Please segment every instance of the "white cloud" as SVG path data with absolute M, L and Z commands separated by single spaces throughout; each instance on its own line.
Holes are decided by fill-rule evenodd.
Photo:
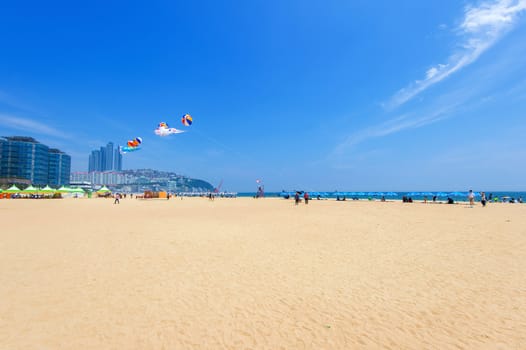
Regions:
M 514 51 L 501 52 L 500 59 L 488 65 L 478 68 L 465 76 L 456 84 L 457 88 L 445 93 L 435 96 L 424 105 L 418 106 L 412 112 L 408 112 L 378 124 L 354 132 L 334 148 L 332 155 L 335 159 L 345 154 L 351 154 L 354 160 L 356 155 L 352 151 L 357 145 L 373 139 L 379 138 L 407 130 L 415 129 L 456 116 L 462 115 L 462 111 L 470 111 L 473 107 L 479 108 L 486 103 L 491 103 L 496 99 L 508 99 L 519 100 L 525 96 L 526 88 L 526 80 L 522 80 L 513 87 L 507 91 L 493 90 L 489 84 L 466 84 L 476 77 L 476 81 L 493 81 L 500 76 L 517 74 L 517 70 L 509 69 L 508 66 L 518 67 L 516 63 L 524 55 Z
M 34 108 L 21 101 L 15 97 L 9 94 L 4 91 L 0 90 L 0 105 L 3 104 L 12 107 L 16 109 L 34 113 L 38 112 L 34 109 Z
M 426 79 L 428 80 L 432 78 L 447 68 L 447 65 L 441 64 L 440 64 L 435 67 L 430 68 L 426 73 Z
M 438 69 L 435 67 L 433 67 L 429 69 L 426 73 L 426 79 L 430 79 L 438 73 Z
M 463 31 L 471 33 L 479 33 L 483 31 L 492 31 L 499 30 L 503 27 L 513 23 L 516 15 L 520 12 L 526 9 L 526 1 L 522 0 L 501 0 L 490 3 L 484 3 L 477 7 L 467 7 L 464 20 L 460 27 Z
M 497 1 L 485 2 L 476 7 L 472 6 L 466 7 L 463 20 L 457 29 L 461 38 L 459 44 L 460 50 L 452 53 L 444 64 L 439 64 L 428 69 L 424 80 L 417 80 L 407 87 L 400 90 L 393 96 L 387 105 L 391 108 L 395 108 L 405 103 L 431 86 L 439 82 L 477 60 L 479 56 L 495 44 L 507 31 L 511 30 L 517 21 L 518 16 L 526 9 L 526 0 L 495 0 Z
M 351 135 L 343 142 L 337 146 L 334 153 L 337 154 L 341 154 L 351 147 L 371 139 L 385 136 L 399 132 L 408 129 L 413 129 L 437 122 L 448 117 L 451 111 L 455 109 L 458 105 L 450 105 L 450 106 L 435 110 L 434 112 L 418 117 L 412 117 L 405 115 L 397 117 L 375 126 L 361 130 Z
M 23 131 L 27 134 L 39 134 L 52 136 L 64 138 L 69 138 L 66 134 L 58 130 L 48 126 L 42 123 L 29 119 L 12 116 L 8 115 L 0 114 L 0 125 L 11 129 Z

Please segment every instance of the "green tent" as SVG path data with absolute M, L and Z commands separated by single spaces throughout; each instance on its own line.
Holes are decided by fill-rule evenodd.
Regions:
M 30 185 L 25 189 L 20 192 L 20 193 L 25 194 L 37 194 L 35 193 L 39 192 L 38 188 L 33 187 L 35 186 Z
M 74 193 L 84 194 L 85 192 L 82 188 L 76 187 L 78 188 L 71 188 L 71 192 Z
M 107 193 L 111 193 L 111 189 L 110 191 L 106 186 L 103 186 L 102 188 L 96 191 L 96 193 L 103 194 Z
M 47 185 L 48 186 L 46 186 L 40 190 L 39 189 L 39 193 L 46 194 L 52 194 L 56 192 L 56 190 L 52 188 Z
M 70 188 L 71 192 L 70 193 L 74 194 L 74 195 L 77 199 L 79 196 L 83 196 L 85 195 L 85 191 L 81 188 L 77 187 L 78 188 Z
M 72 193 L 73 191 L 72 189 L 64 186 L 62 186 L 57 190 L 56 191 L 56 192 L 63 193 Z
M 15 185 L 14 185 L 7 189 L 8 190 L 3 191 L 3 193 L 14 194 L 19 193 L 22 191 Z

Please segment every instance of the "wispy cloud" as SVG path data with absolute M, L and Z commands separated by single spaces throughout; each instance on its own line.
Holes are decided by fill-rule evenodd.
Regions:
M 33 133 L 63 138 L 70 138 L 67 134 L 46 125 L 37 121 L 25 118 L 18 117 L 10 115 L 0 114 L 0 125 L 1 125 L 10 129 L 23 131 L 27 134 L 28 133 Z
M 452 104 L 427 114 L 416 117 L 412 115 L 403 115 L 392 119 L 378 125 L 361 130 L 351 135 L 343 142 L 335 148 L 335 154 L 341 154 L 350 148 L 356 145 L 371 139 L 385 136 L 399 132 L 408 129 L 413 129 L 437 122 L 448 117 L 457 106 L 457 104 Z
M 474 62 L 486 51 L 494 45 L 503 35 L 514 27 L 520 14 L 526 10 L 526 0 L 498 0 L 489 2 L 484 2 L 478 6 L 466 6 L 463 19 L 457 30 L 461 39 L 457 45 L 461 48 L 454 52 L 447 58 L 446 63 L 439 64 L 429 68 L 422 80 L 416 80 L 408 86 L 398 91 L 387 104 L 388 108 L 393 109 L 407 102 L 428 88 Z
M 30 106 L 26 103 L 21 101 L 15 97 L 9 94 L 4 91 L 0 90 L 0 106 L 3 105 L 8 106 L 17 110 L 31 112 L 33 113 L 37 112 L 34 108 Z
M 517 50 L 513 47 L 502 51 L 495 61 L 478 68 L 467 74 L 454 84 L 456 87 L 445 93 L 433 96 L 425 105 L 416 106 L 412 111 L 393 117 L 381 123 L 358 130 L 349 135 L 346 139 L 335 147 L 331 155 L 336 157 L 351 153 L 353 160 L 356 156 L 352 151 L 357 145 L 368 141 L 372 139 L 379 138 L 407 130 L 412 130 L 453 117 L 461 116 L 465 112 L 477 108 L 482 108 L 484 104 L 491 104 L 498 100 L 502 102 L 518 101 L 526 95 L 526 80 L 521 80 L 508 90 L 498 89 L 492 84 L 481 84 L 477 82 L 496 82 L 500 78 L 507 78 L 518 75 L 522 70 L 520 63 L 525 49 Z M 395 115 L 391 112 L 386 115 Z

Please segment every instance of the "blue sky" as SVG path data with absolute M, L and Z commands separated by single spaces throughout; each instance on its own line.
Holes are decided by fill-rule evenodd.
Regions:
M 0 136 L 26 135 L 71 154 L 73 171 L 86 171 L 89 152 L 111 141 L 120 145 L 137 136 L 144 138 L 142 151 L 124 155 L 124 169 L 149 168 L 168 170 L 218 184 L 223 178 L 225 190 L 254 191 L 257 179 L 262 179 L 268 191 L 285 189 L 386 191 L 421 190 L 526 190 L 524 177 L 526 163 L 526 0 L 460 1 L 203 1 L 127 2 L 12 2 L 1 4 L 0 27 Z M 189 112 L 195 120 L 186 133 L 162 138 L 152 132 L 161 120 L 181 129 L 180 117 Z

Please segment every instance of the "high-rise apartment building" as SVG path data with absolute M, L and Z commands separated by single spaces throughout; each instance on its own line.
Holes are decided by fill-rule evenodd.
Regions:
M 93 150 L 89 157 L 88 172 L 92 172 L 97 171 L 101 172 L 108 171 L 122 171 L 122 156 L 119 151 L 117 147 L 114 151 L 114 145 L 111 141 L 107 145 L 102 147 L 98 150 Z
M 69 184 L 69 180 L 71 163 L 71 157 L 57 149 L 51 149 L 47 146 L 40 143 L 31 137 L 14 136 L 0 138 L 0 177 L 3 182 L 29 181 L 33 185 L 65 185 Z
M 114 152 L 115 152 L 114 159 L 114 170 L 118 171 L 122 171 L 122 155 L 117 147 Z
M 105 150 L 105 157 L 104 170 L 107 171 L 112 170 L 114 169 L 113 164 L 114 153 L 113 144 L 112 142 L 109 142 L 106 147 Z
M 102 170 L 101 159 L 101 152 L 98 150 L 93 150 L 89 157 L 89 165 L 88 170 L 89 172 L 96 171 L 100 171 L 101 168 Z
M 57 149 L 50 149 L 49 152 L 48 184 L 52 186 L 58 186 L 66 184 L 70 184 L 69 183 L 71 168 L 71 157 Z

